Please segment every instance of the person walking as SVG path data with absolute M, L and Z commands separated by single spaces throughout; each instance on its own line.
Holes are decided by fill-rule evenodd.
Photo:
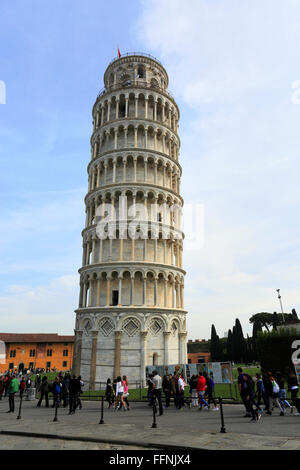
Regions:
M 157 371 L 155 371 L 157 370 L 153 371 L 153 377 L 152 379 L 153 387 L 152 391 L 153 401 L 157 399 L 158 401 L 159 410 L 159 414 L 160 416 L 163 415 L 162 396 L 162 379 L 159 375 Z
M 43 376 L 40 387 L 40 398 L 38 402 L 37 407 L 40 407 L 42 403 L 44 396 L 45 398 L 45 407 L 49 407 L 49 400 L 48 395 L 50 388 L 48 381 L 47 376 Z
M 283 409 L 288 408 L 289 408 L 291 413 L 293 412 L 293 408 L 287 399 L 287 395 L 286 391 L 284 378 L 280 372 L 276 372 L 275 377 L 279 387 L 279 397 L 278 395 L 279 402 Z
M 107 380 L 107 381 L 105 393 L 106 400 L 108 403 L 109 404 L 109 408 L 111 408 L 113 407 L 115 394 L 113 386 L 109 377 Z
M 120 410 L 121 408 L 121 404 L 123 405 L 124 409 L 125 412 L 127 408 L 127 407 L 125 404 L 123 397 L 124 391 L 124 389 L 123 382 L 120 376 L 117 378 L 116 387 L 116 401 L 115 410 Z
M 241 399 L 245 407 L 246 413 L 244 416 L 245 417 L 251 417 L 251 411 L 248 406 L 248 403 L 246 399 L 247 393 L 247 387 L 242 368 L 239 367 L 237 370 L 239 374 L 238 377 L 238 386 Z
M 293 371 L 289 369 L 288 372 L 288 391 L 290 391 L 291 395 L 291 399 L 293 404 L 297 410 L 297 412 L 293 414 L 297 416 L 300 415 L 300 401 L 297 395 L 298 395 L 298 383 L 297 378 Z
M 252 377 L 248 374 L 244 374 L 244 379 L 245 383 L 244 390 L 244 394 L 245 404 L 250 413 L 252 417 L 252 421 L 258 421 L 261 417 L 262 411 L 258 405 L 255 399 L 255 386 Z M 255 410 L 254 408 L 255 405 Z
M 205 399 L 204 398 L 206 387 L 206 381 L 204 377 L 202 371 L 201 373 L 200 371 L 196 389 L 198 394 L 199 400 L 199 411 L 201 411 L 204 403 L 205 409 L 209 410 L 209 406 Z
M 206 389 L 207 401 L 209 408 L 212 401 L 214 405 L 213 411 L 218 411 L 219 409 L 215 400 L 214 395 L 213 397 L 214 391 L 214 387 L 215 385 L 213 379 L 206 374 L 208 373 L 204 373 L 203 375 L 206 381 Z
M 275 406 L 279 408 L 280 410 L 280 416 L 284 416 L 284 408 L 280 403 L 278 398 L 279 396 L 279 386 L 276 381 L 272 373 L 271 372 L 267 372 L 268 393 L 267 391 L 269 398 L 271 411 L 272 413 Z
M 76 407 L 79 407 L 80 411 L 82 409 L 82 405 L 81 396 L 83 393 L 84 382 L 83 381 L 81 376 L 78 376 L 79 386 L 79 393 L 77 395 L 77 400 Z
M 265 388 L 264 383 L 262 378 L 262 374 L 258 373 L 256 373 L 256 393 L 257 403 L 260 408 L 261 401 L 263 400 L 265 407 L 265 411 L 268 411 L 269 409 L 269 402 L 267 397 Z
M 189 382 L 191 398 L 192 398 L 192 405 L 193 407 L 197 407 L 198 405 L 198 395 L 197 390 L 198 376 L 194 374 L 193 374 Z
M 129 411 L 130 409 L 130 405 L 128 399 L 129 394 L 128 387 L 128 380 L 126 376 L 124 376 L 122 377 L 123 389 L 123 399 L 127 406 L 127 410 Z M 122 403 L 121 401 L 120 408 L 122 408 Z
M 13 374 L 11 379 L 9 383 L 8 389 L 9 401 L 9 411 L 6 413 L 9 413 L 14 412 L 15 408 L 15 401 L 14 403 L 15 395 L 19 389 L 19 383 L 17 379 L 16 378 L 15 374 Z

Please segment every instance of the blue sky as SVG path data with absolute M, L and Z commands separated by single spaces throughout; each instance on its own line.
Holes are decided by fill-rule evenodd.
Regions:
M 204 242 L 197 245 L 186 243 L 184 265 L 187 272 L 185 287 L 185 306 L 189 313 L 188 320 L 189 338 L 209 338 L 212 322 L 221 336 L 239 317 L 245 332 L 252 332 L 248 320 L 254 312 L 279 310 L 275 289 L 280 287 L 285 311 L 300 310 L 300 251 L 299 194 L 300 110 L 292 85 L 300 78 L 300 6 L 298 1 L 218 0 L 189 0 L 188 9 L 178 0 L 155 0 L 122 2 L 54 0 L 50 2 L 18 1 L 0 3 L 0 80 L 6 84 L 6 104 L 0 104 L 0 243 L 0 330 L 8 332 L 45 332 L 72 333 L 74 326 L 74 311 L 78 303 L 78 269 L 81 263 L 81 233 L 85 219 L 83 198 L 87 190 L 86 168 L 90 158 L 91 110 L 98 92 L 103 86 L 103 73 L 108 64 L 117 54 L 117 45 L 122 52 L 142 51 L 153 55 L 163 62 L 169 74 L 170 88 L 181 110 L 180 128 L 181 146 L 180 160 L 183 168 L 182 194 L 188 204 L 201 204 L 204 209 Z

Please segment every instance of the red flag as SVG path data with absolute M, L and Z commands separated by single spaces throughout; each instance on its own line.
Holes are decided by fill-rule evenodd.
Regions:
M 120 59 L 121 55 L 119 48 L 118 46 L 118 56 Z

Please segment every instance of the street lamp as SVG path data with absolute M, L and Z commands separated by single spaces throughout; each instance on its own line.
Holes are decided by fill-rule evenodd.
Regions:
M 276 289 L 276 290 L 278 294 L 278 298 L 280 303 L 282 315 L 283 324 L 285 320 L 284 317 L 283 307 L 282 304 L 280 292 L 280 289 Z

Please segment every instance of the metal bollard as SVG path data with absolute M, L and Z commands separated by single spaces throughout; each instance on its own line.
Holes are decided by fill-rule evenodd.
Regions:
M 155 399 L 153 399 L 153 419 L 152 428 L 157 428 L 156 417 L 156 410 Z
M 223 408 L 222 401 L 222 397 L 219 397 L 219 403 L 221 418 L 221 426 L 220 433 L 226 433 L 225 425 L 224 421 Z
M 58 403 L 56 403 L 55 408 L 55 415 L 53 421 L 53 422 L 57 422 L 58 421 L 57 414 L 58 407 Z
M 101 399 L 101 418 L 99 424 L 105 424 L 103 419 L 104 405 L 104 396 L 102 396 Z
M 20 398 L 19 413 L 17 417 L 17 419 L 21 419 L 21 412 L 23 397 L 23 393 L 20 397 Z

